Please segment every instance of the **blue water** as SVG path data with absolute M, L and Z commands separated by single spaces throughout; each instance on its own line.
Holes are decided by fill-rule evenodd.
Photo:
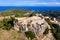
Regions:
M 60 11 L 60 7 L 54 6 L 55 7 L 49 6 L 51 7 L 47 6 L 49 7 L 45 6 L 0 6 L 0 11 L 8 10 L 13 9 L 23 9 L 36 11 L 46 11 L 51 10 L 56 11 Z

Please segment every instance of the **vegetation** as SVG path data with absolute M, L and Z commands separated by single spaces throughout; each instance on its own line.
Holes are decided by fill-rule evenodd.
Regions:
M 12 18 L 4 18 L 3 21 L 0 22 L 0 28 L 7 29 L 5 30 L 10 30 L 14 25 L 13 26 L 13 21 L 16 19 Z
M 35 13 L 33 12 L 31 13 L 27 14 L 29 15 L 25 14 L 17 13 L 16 12 L 15 17 L 28 17 L 35 16 Z
M 35 12 L 29 11 L 29 10 L 22 10 L 21 8 L 20 10 L 14 9 L 14 10 L 6 10 L 6 11 L 0 11 L 0 16 L 11 16 L 11 15 L 15 15 L 15 17 L 31 17 L 31 16 L 35 16 Z M 0 28 L 6 29 L 5 30 L 9 30 L 12 29 L 14 27 L 13 21 L 16 20 L 14 18 L 8 18 L 6 19 L 6 18 L 1 21 L 0 21 Z M 50 19 L 45 19 L 51 27 L 52 28 L 51 31 L 53 33 L 53 36 L 56 38 L 56 40 L 60 40 L 60 26 L 59 25 L 51 22 L 50 22 Z M 44 16 L 54 17 L 60 19 L 60 11 L 47 11 L 47 12 L 43 12 L 43 14 Z M 28 38 L 31 38 L 31 40 L 35 38 L 35 34 L 32 31 L 25 32 L 27 38 L 28 37 Z M 44 32 L 45 35 L 48 34 L 48 32 L 50 29 L 46 28 L 46 30 Z M 14 39 L 17 37 L 14 34 L 11 33 L 12 35 L 14 35 Z M 29 13 L 29 14 L 25 15 L 26 13 Z M 20 31 L 17 32 L 20 33 Z M 27 26 L 29 26 L 29 24 Z M 17 40 L 19 39 L 20 40 L 19 38 Z M 0 33 L 1 33 L 1 32 Z M 18 35 L 18 34 L 17 34 Z M 20 34 L 19 34 L 20 35 Z M 22 37 L 23 38 L 23 37 Z M 24 39 L 23 40 L 24 40 Z
M 47 12 L 43 12 L 44 17 L 45 16 L 56 17 L 60 16 L 60 11 L 45 11 Z
M 57 24 L 53 24 L 51 25 L 55 28 L 53 29 L 52 30 L 54 37 L 55 35 L 56 40 L 60 40 L 60 26 Z M 56 31 L 53 31 L 54 30 Z
M 35 38 L 35 34 L 31 31 L 27 31 L 29 32 L 25 32 L 26 36 L 29 38 L 31 38 L 31 40 Z
M 49 33 L 49 29 L 47 28 L 46 28 L 43 34 L 45 35 Z
M 49 19 L 45 19 L 51 27 L 52 29 L 51 30 L 53 34 L 53 36 L 57 39 L 55 40 L 60 40 L 60 26 L 57 24 L 50 22 Z
M 15 15 L 15 17 L 30 17 L 35 15 L 35 12 L 27 10 L 21 9 L 16 10 L 18 9 L 10 9 L 12 10 L 0 11 L 0 16 L 10 16 Z M 5 19 L 7 18 L 3 19 L 3 21 L 0 21 L 0 27 L 3 27 L 3 29 L 10 30 L 10 28 L 14 27 L 13 26 L 13 21 L 16 19 L 12 18 L 8 19 L 10 18 Z M 27 13 L 28 13 L 28 14 L 27 15 Z
M 27 16 L 30 16 L 28 17 L 35 16 L 35 12 L 33 12 Z
M 57 19 L 60 23 L 60 11 L 46 11 L 42 13 L 44 16 L 48 16 L 52 18 L 57 18 Z
M 2 21 L 0 21 L 0 28 L 2 28 L 0 29 L 1 31 L 0 32 L 1 35 L 5 35 L 6 36 L 6 35 L 5 35 L 6 33 L 4 33 L 5 31 L 7 32 L 7 36 L 9 35 L 9 36 L 14 35 L 12 36 L 13 39 L 12 40 L 25 40 L 23 37 L 22 38 L 20 38 L 21 35 L 20 35 L 21 31 L 18 31 L 17 33 L 15 32 L 12 33 L 12 32 L 10 32 L 10 31 L 15 31 L 15 30 L 9 30 L 12 29 L 14 27 L 13 21 L 14 22 L 15 19 L 11 17 L 11 18 L 5 18 Z M 27 11 L 27 10 L 22 10 L 21 8 L 20 10 L 14 9 L 14 10 L 6 10 L 6 11 L 0 11 L 0 16 L 3 16 L 4 17 L 4 16 L 11 16 L 14 15 L 15 17 L 31 17 L 31 16 L 35 16 L 35 12 L 30 11 L 29 10 Z M 31 40 L 35 38 L 35 34 L 32 31 L 25 32 L 26 35 L 28 38 L 31 38 Z M 4 34 L 1 34 L 1 31 L 2 31 L 2 33 L 4 33 Z M 9 40 L 8 37 L 7 37 L 7 40 Z M 16 35 L 19 37 L 16 37 Z M 27 13 L 29 13 L 27 14 Z M 18 34 L 19 33 L 19 35 Z M 12 34 L 10 35 L 10 34 Z M 2 30 L 1 30 L 2 29 Z M 4 30 L 3 29 L 4 29 Z M 7 30 L 7 31 L 6 31 Z M 3 32 L 4 31 L 4 32 Z M 8 32 L 9 31 L 9 32 Z M 16 34 L 15 34 L 16 33 Z M 22 34 L 23 35 L 23 34 Z M 4 38 L 4 37 L 3 37 Z M 14 37 L 14 38 L 13 37 Z M 1 39 L 1 38 L 0 38 Z M 5 40 L 5 39 L 4 40 Z M 10 40 L 11 40 L 11 39 Z
M 9 10 L 3 11 L 0 11 L 0 16 L 8 16 L 15 15 L 15 17 L 29 17 L 35 15 L 35 12 L 27 10 L 21 9 L 17 9 L 19 10 L 15 9 L 11 10 L 13 9 Z M 28 13 L 29 13 L 28 15 L 24 15 Z
M 3 21 L 0 21 L 0 28 L 3 27 Z
M 48 23 L 51 27 L 53 23 L 49 21 L 51 20 L 47 18 L 48 19 L 45 19 Z

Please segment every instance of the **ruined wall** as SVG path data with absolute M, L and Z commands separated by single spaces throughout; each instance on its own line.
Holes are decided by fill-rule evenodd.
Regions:
M 43 34 L 43 33 L 47 27 L 50 28 L 50 27 L 44 19 L 43 17 L 43 19 L 39 17 L 34 16 L 32 17 L 24 18 L 26 17 L 22 18 L 16 18 L 16 21 L 14 23 L 14 28 L 17 30 L 19 30 L 23 32 L 30 31 L 34 32 L 36 36 L 37 37 L 33 40 L 49 40 L 47 39 L 51 40 L 55 40 L 54 39 L 51 32 L 49 31 L 50 32 L 46 35 Z M 50 37 L 48 36 L 51 35 Z

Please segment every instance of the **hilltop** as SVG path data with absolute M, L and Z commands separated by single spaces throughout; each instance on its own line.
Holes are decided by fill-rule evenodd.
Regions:
M 60 35 L 59 33 L 60 33 L 59 29 L 60 31 L 60 25 L 58 24 L 59 22 L 55 19 L 57 18 L 53 18 L 53 21 L 50 16 L 46 15 L 48 16 L 44 16 L 40 13 L 37 13 L 32 11 L 22 10 L 8 10 L 6 11 L 0 12 L 0 31 L 1 37 L 0 35 L 0 40 L 54 40 L 56 40 L 54 39 L 59 40 L 60 38 L 59 39 Z M 11 13 L 11 14 L 10 15 L 10 13 Z M 3 35 L 4 35 L 4 36 L 3 37 Z M 7 36 L 8 35 L 10 36 Z M 10 38 L 11 39 L 9 39 L 9 38 Z

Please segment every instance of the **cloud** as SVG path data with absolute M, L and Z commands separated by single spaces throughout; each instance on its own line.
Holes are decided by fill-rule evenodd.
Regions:
M 60 2 L 58 2 L 55 0 L 57 2 L 45 2 L 35 1 L 29 0 L 31 1 L 23 1 L 16 3 L 18 2 L 14 3 L 14 5 L 21 6 L 60 6 Z
M 37 6 L 60 6 L 60 2 L 33 2 L 35 3 L 32 2 L 26 5 Z
M 60 5 L 60 2 L 56 2 L 57 5 Z
M 48 0 L 43 1 L 45 0 L 40 1 L 42 0 L 18 0 L 12 1 L 12 0 L 7 2 L 7 0 L 5 1 L 0 2 L 0 6 L 60 6 L 60 2 L 59 2 L 56 0 L 54 0 L 54 2 L 51 0 L 53 2 L 49 2 Z

